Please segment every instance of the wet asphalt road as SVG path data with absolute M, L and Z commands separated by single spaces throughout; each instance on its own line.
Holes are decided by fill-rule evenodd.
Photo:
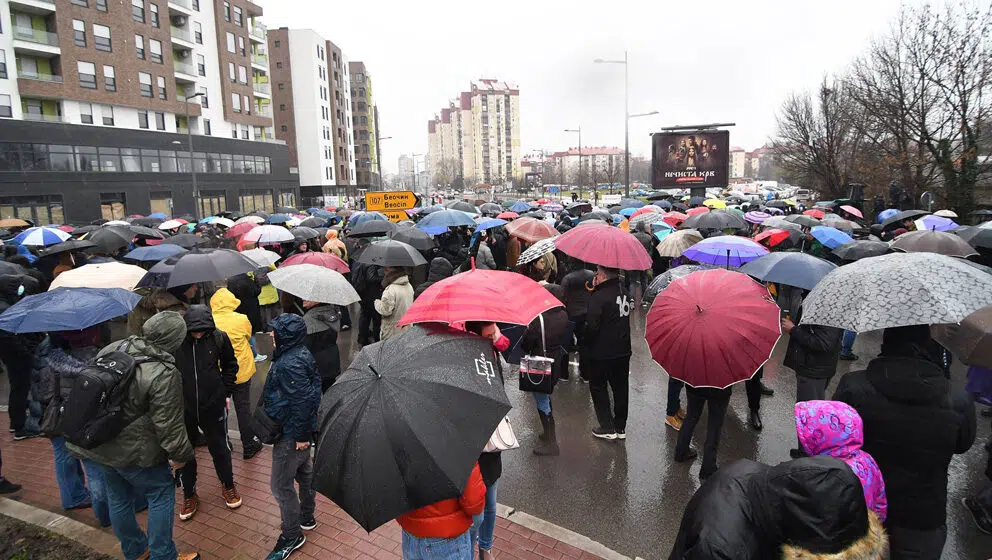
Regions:
M 522 448 L 503 454 L 503 472 L 498 491 L 498 501 L 591 538 L 622 554 L 650 559 L 667 558 L 679 527 L 683 508 L 698 487 L 699 459 L 688 465 L 672 461 L 677 433 L 664 424 L 667 376 L 651 359 L 643 337 L 644 312 L 633 314 L 634 354 L 631 361 L 630 408 L 626 443 L 599 441 L 589 434 L 595 422 L 587 385 L 574 380 L 560 382 L 552 396 L 562 455 L 551 459 L 534 456 L 531 451 L 536 445 L 540 427 L 532 397 L 517 390 L 514 378 L 507 376 L 507 392 L 514 407 L 510 417 Z M 764 380 L 777 394 L 762 399 L 763 432 L 755 432 L 747 426 L 747 404 L 742 385 L 735 388 L 719 449 L 720 465 L 743 457 L 773 465 L 789 459 L 788 450 L 796 445 L 792 411 L 795 391 L 795 373 L 781 365 L 787 339 L 781 340 L 766 368 Z M 942 558 L 969 560 L 992 557 L 992 537 L 979 532 L 960 503 L 962 498 L 984 487 L 986 454 L 983 447 L 990 435 L 990 419 L 979 417 L 978 440 L 969 452 L 953 459 L 950 469 L 948 509 L 948 539 Z M 863 358 L 857 362 L 841 362 L 827 396 L 844 372 L 860 369 L 879 351 L 879 333 L 858 336 L 854 352 Z M 345 365 L 355 353 L 355 330 L 342 333 L 339 343 Z M 262 364 L 253 383 L 253 402 L 257 402 L 268 364 Z M 705 414 L 697 428 L 693 446 L 700 448 L 705 434 Z M 963 386 L 966 369 L 959 364 L 952 370 L 955 383 Z M 0 376 L 0 402 L 7 403 L 7 376 Z M 267 353 L 269 346 L 263 341 L 260 350 Z M 238 429 L 233 413 L 231 429 Z M 357 325 L 357 305 L 352 309 Z

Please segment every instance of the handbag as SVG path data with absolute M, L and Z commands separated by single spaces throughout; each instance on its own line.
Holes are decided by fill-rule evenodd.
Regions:
M 516 437 L 508 418 L 504 417 L 500 422 L 488 441 L 485 446 L 483 452 L 489 453 L 510 450 L 519 448 L 520 444 Z
M 554 378 L 552 371 L 554 360 L 545 356 L 536 356 L 526 355 L 520 359 L 519 374 L 519 390 L 526 392 L 552 394 L 554 387 Z M 546 355 L 544 320 L 542 315 L 538 315 L 541 331 L 542 352 Z
M 280 422 L 272 418 L 265 412 L 264 405 L 264 389 L 263 394 L 260 398 L 252 414 L 251 427 L 257 437 L 263 444 L 274 445 L 281 439 L 283 431 L 282 426 Z

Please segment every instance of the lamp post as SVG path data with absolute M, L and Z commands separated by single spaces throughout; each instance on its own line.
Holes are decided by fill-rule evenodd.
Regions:
M 194 201 L 194 216 L 198 221 L 200 217 L 200 205 L 195 165 L 193 151 L 193 142 L 192 129 L 189 118 L 189 100 L 206 95 L 202 92 L 198 92 L 189 96 L 185 96 L 185 112 L 187 131 L 188 146 L 191 174 L 192 184 L 192 194 Z
M 413 189 L 414 194 L 417 194 L 419 184 L 418 177 L 418 167 L 417 158 L 422 156 L 425 154 L 419 154 L 415 153 L 410 155 L 413 162 Z M 425 185 L 425 199 L 429 196 L 427 192 L 429 186 Z M 423 205 L 426 207 L 426 204 Z
M 628 63 L 627 51 L 624 51 L 624 60 L 617 60 L 595 59 L 593 63 L 618 64 L 624 65 L 624 91 L 625 97 L 624 101 L 625 117 L 625 196 L 629 198 L 630 194 L 629 154 L 629 120 L 631 116 L 629 112 Z
M 581 125 L 575 129 L 565 129 L 565 132 L 573 132 L 578 134 L 578 142 L 579 172 L 578 177 L 579 181 L 579 198 L 582 198 L 582 186 L 581 182 L 582 176 L 582 153 L 581 130 Z M 565 170 L 567 172 L 567 165 Z

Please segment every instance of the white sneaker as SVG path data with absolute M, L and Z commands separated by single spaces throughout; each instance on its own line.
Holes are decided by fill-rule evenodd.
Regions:
M 256 354 L 254 358 L 254 360 L 256 363 L 265 361 L 267 359 L 267 355 Z

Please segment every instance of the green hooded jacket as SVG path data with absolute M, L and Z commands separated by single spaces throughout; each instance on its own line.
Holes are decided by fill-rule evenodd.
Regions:
M 167 311 L 156 314 L 143 325 L 141 337 L 130 336 L 126 341 L 130 343 L 126 351 L 130 356 L 146 356 L 155 360 L 139 365 L 124 405 L 124 413 L 129 422 L 115 439 L 89 450 L 66 443 L 73 454 L 114 468 L 154 467 L 170 460 L 177 462 L 187 462 L 193 458 L 193 449 L 188 439 L 183 416 L 182 376 L 176 367 L 172 353 L 180 347 L 186 335 L 186 326 L 183 317 L 175 312 Z M 117 341 L 101 349 L 99 356 L 119 349 L 124 341 Z

